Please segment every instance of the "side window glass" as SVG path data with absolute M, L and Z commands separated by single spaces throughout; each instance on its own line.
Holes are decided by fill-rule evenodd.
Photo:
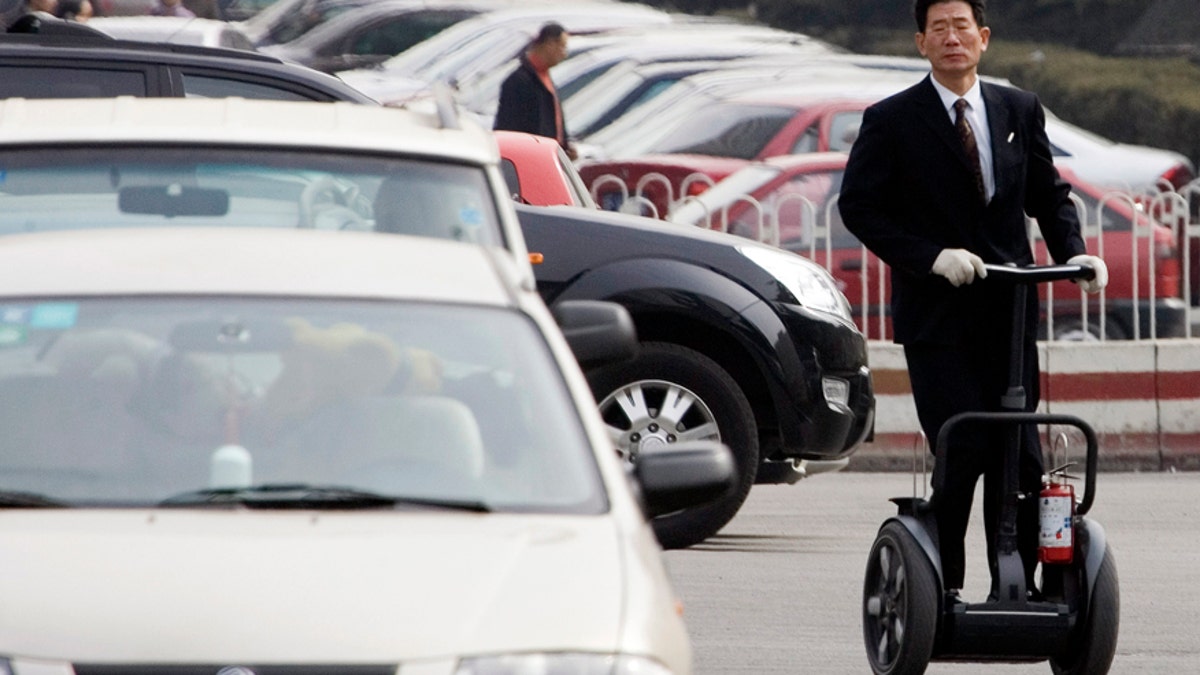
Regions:
M 791 117 L 791 112 L 769 109 L 756 111 L 732 107 L 726 110 L 715 110 L 703 115 L 698 115 L 677 130 L 657 148 L 652 152 L 672 152 L 709 155 L 747 159 L 754 159 L 766 144 L 778 133 Z
M 819 132 L 816 122 L 804 130 L 804 132 L 798 137 L 791 150 L 791 154 L 797 154 L 817 152 L 819 148 Z
M 837 152 L 848 152 L 856 139 L 858 135 L 863 113 L 859 111 L 836 113 L 831 121 L 829 140 L 829 150 Z
M 239 97 L 250 99 L 282 100 L 291 101 L 322 100 L 304 93 L 264 84 L 220 77 L 183 73 L 182 79 L 185 96 L 204 98 Z
M 147 95 L 146 74 L 140 70 L 118 70 L 71 67 L 46 67 L 0 66 L 0 98 L 99 98 L 125 95 L 143 97 Z
M 503 157 L 500 162 L 500 169 L 508 188 L 510 194 L 516 201 L 521 202 L 521 189 L 519 176 L 515 166 L 512 160 Z
M 424 14 L 399 16 L 385 23 L 369 27 L 361 34 L 355 37 L 349 47 L 349 53 L 363 55 L 384 55 L 391 56 L 404 51 L 416 44 L 429 38 L 470 15 L 466 12 L 429 12 Z

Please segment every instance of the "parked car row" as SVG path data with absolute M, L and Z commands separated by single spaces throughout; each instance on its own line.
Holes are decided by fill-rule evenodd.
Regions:
M 791 254 L 780 258 L 763 246 L 748 255 L 746 240 L 714 234 L 703 247 L 690 242 L 696 238 L 651 219 L 626 218 L 625 227 L 593 209 L 550 216 L 537 208 L 521 209 L 518 219 L 523 230 L 545 221 L 561 221 L 564 238 L 548 240 L 532 282 L 555 307 L 568 280 L 590 279 L 575 285 L 567 296 L 620 302 L 635 315 L 644 345 L 652 342 L 690 349 L 718 365 L 723 379 L 719 397 L 707 396 L 697 403 L 707 422 L 685 422 L 730 445 L 738 459 L 739 490 L 718 509 L 657 519 L 654 528 L 667 546 L 687 546 L 709 537 L 731 519 L 753 482 L 794 482 L 804 476 L 840 467 L 872 429 L 873 407 L 864 340 L 853 325 L 830 276 Z M 180 224 L 197 217 L 201 223 L 350 230 L 396 230 L 381 215 L 402 209 L 409 230 L 419 227 L 453 238 L 511 246 L 519 259 L 528 231 L 487 237 L 487 224 L 506 222 L 489 208 L 464 201 L 475 188 L 457 178 L 457 192 L 384 185 L 388 167 L 349 164 L 339 172 L 277 159 L 282 171 L 257 170 L 259 177 L 279 175 L 255 187 L 240 184 L 235 174 L 223 180 L 215 167 L 224 163 L 211 147 L 190 160 L 206 159 L 203 172 L 213 180 L 212 191 L 184 193 L 197 202 L 166 199 L 167 182 L 142 193 L 136 216 L 118 212 L 90 224 Z M 581 181 L 558 147 L 523 134 L 508 135 L 523 140 L 535 151 L 507 156 L 502 173 L 515 180 L 520 201 L 556 204 L 537 192 L 561 184 L 568 203 L 587 204 Z M 658 242 L 642 252 L 640 265 L 651 267 L 667 250 L 694 251 L 690 265 L 719 271 L 716 286 L 701 279 L 678 279 L 670 288 L 613 289 L 596 270 L 638 255 L 638 250 L 613 247 L 613 239 L 636 237 Z M 711 324 L 722 341 L 702 341 L 700 332 L 669 334 L 651 326 L 670 325 L 669 317 L 686 316 L 692 304 L 701 305 L 718 296 L 735 308 L 739 301 L 713 289 L 726 285 L 751 287 L 766 313 L 753 331 L 733 329 L 728 316 L 692 311 L 696 325 Z M 191 107 L 194 140 L 216 143 L 226 131 L 205 121 L 226 119 L 222 108 Z M 17 209 L 9 228 L 74 226 L 87 218 L 34 218 Z M 630 462 L 636 462 L 640 445 L 652 442 L 647 434 L 625 430 L 612 436 Z M 353 141 L 366 153 L 383 127 L 363 123 Z M 231 199 L 267 186 L 279 201 Z M 116 42 L 92 40 L 75 46 L 100 56 Z M 600 382 L 593 366 L 586 364 L 599 401 L 614 393 Z M 180 58 L 203 62 L 219 54 L 193 48 Z M 449 185 L 451 176 L 422 165 L 432 181 Z M 349 108 L 334 105 L 329 119 L 355 119 Z M 233 63 L 260 64 L 271 59 L 246 55 Z M 796 344 L 776 345 L 776 334 L 789 333 Z M 118 106 L 100 113 L 105 118 L 128 115 Z M 424 153 L 435 153 L 441 137 L 433 134 Z M 377 194 L 405 205 L 398 210 L 378 201 Z M 432 119 L 445 118 L 446 106 L 423 114 Z M 58 209 L 53 196 L 40 195 L 41 204 Z M 273 63 L 281 68 L 317 75 L 298 66 Z M 609 255 L 608 259 L 580 257 L 580 252 Z M 199 170 L 191 163 L 179 171 L 189 176 Z M 198 213 L 180 212 L 189 203 Z M 521 173 L 532 173 L 521 188 Z M 548 181 L 542 167 L 553 167 Z M 667 436 L 676 441 L 682 428 Z M 670 289 L 672 302 L 661 301 Z
M 559 147 L 517 133 L 498 139 L 438 96 L 395 111 L 314 71 L 261 54 L 91 37 L 64 42 L 46 34 L 0 40 L 13 72 L 0 102 L 0 257 L 7 282 L 0 303 L 0 382 L 10 433 L 0 447 L 0 504 L 30 515 L 6 521 L 17 586 L 0 591 L 14 612 L 0 640 L 0 664 L 12 671 L 231 666 L 451 673 L 557 670 L 687 674 L 691 647 L 658 549 L 702 542 L 731 520 L 755 482 L 787 482 L 841 466 L 873 429 L 873 395 L 865 341 L 831 275 L 801 256 L 739 237 L 599 211 Z M 239 617 L 179 647 L 202 617 L 227 612 Z M 89 610 L 54 619 L 81 599 L 61 595 L 62 587 L 77 588 Z M 265 624 L 271 634 L 249 645 L 241 636 Z M 129 604 L 147 582 L 159 595 Z M 548 191 L 547 165 L 562 189 Z M 420 608 L 399 616 L 382 607 Z
M 628 194 L 638 191 L 639 183 L 651 172 L 665 173 L 667 180 L 652 199 L 658 216 L 664 218 L 674 202 L 687 196 L 680 177 L 702 172 L 714 181 L 723 178 L 721 158 L 758 159 L 816 151 L 848 151 L 856 137 L 864 108 L 915 83 L 926 75 L 925 69 L 886 67 L 849 58 L 828 57 L 784 70 L 774 67 L 730 65 L 681 79 L 638 107 L 585 137 L 579 170 L 602 205 L 612 205 L 618 185 L 595 185 L 600 176 L 617 176 Z M 1072 170 L 1084 180 L 1101 187 L 1137 190 L 1162 184 L 1176 190 L 1196 177 L 1191 162 L 1177 153 L 1112 143 L 1048 114 L 1047 129 L 1056 165 Z
M 721 230 L 766 242 L 806 255 L 831 271 L 854 308 L 857 324 L 872 339 L 891 339 L 886 267 L 844 228 L 836 204 L 847 157 L 846 153 L 812 153 L 745 162 L 713 187 L 681 204 L 668 218 L 673 223 Z M 1071 184 L 1089 248 L 1103 256 L 1108 266 L 1110 283 L 1102 295 L 1084 301 L 1078 288 L 1066 281 L 1039 288 L 1044 298 L 1053 298 L 1053 309 L 1045 315 L 1044 336 L 1051 339 L 1119 339 L 1184 336 L 1187 329 L 1187 310 L 1181 299 L 1181 275 L 1178 237 L 1172 229 L 1152 220 L 1128 195 L 1100 189 L 1079 179 L 1069 168 L 1059 170 Z M 1050 262 L 1035 226 L 1031 223 L 1036 260 Z

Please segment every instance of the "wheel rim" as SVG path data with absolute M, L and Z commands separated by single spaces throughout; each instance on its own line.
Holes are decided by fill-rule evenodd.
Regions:
M 881 546 L 872 562 L 864 605 L 864 616 L 867 629 L 868 652 L 874 662 L 885 670 L 896 660 L 904 641 L 907 617 L 907 575 L 902 557 L 897 549 L 889 543 Z
M 686 440 L 721 440 L 716 419 L 708 405 L 694 392 L 675 383 L 662 380 L 640 380 L 624 386 L 611 393 L 600 402 L 600 412 L 606 423 L 611 437 L 625 461 L 634 463 L 642 450 Z

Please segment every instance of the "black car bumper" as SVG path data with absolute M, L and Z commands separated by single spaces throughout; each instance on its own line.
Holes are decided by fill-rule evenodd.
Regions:
M 831 315 L 792 305 L 782 305 L 777 308 L 787 328 L 787 334 L 798 357 L 798 372 L 785 373 L 785 384 L 774 392 L 778 410 L 790 409 L 794 415 L 779 414 L 779 443 L 766 448 L 769 459 L 787 459 L 834 460 L 849 456 L 874 430 L 874 394 L 866 340 L 853 324 Z

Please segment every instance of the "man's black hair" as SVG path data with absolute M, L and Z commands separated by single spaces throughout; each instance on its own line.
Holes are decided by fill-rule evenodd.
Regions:
M 565 33 L 567 32 L 564 26 L 556 22 L 548 22 L 542 26 L 538 33 L 530 45 L 539 45 L 550 41 L 557 40 Z
M 955 0 L 914 0 L 913 10 L 918 32 L 924 32 L 926 24 L 928 10 L 932 5 Z M 970 7 L 974 16 L 977 26 L 982 27 L 986 25 L 985 15 L 986 7 L 986 0 L 959 0 L 967 3 Z

